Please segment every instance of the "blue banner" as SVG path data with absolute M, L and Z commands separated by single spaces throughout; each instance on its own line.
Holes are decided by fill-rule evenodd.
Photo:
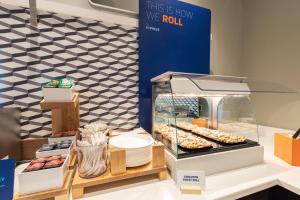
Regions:
M 7 159 L 9 160 L 0 160 L 0 199 L 3 200 L 12 200 L 13 198 L 14 181 L 14 177 L 15 161 L 11 159 Z
M 171 71 L 197 73 L 208 74 L 210 70 L 210 53 L 211 13 L 209 9 L 203 8 L 176 0 L 140 0 L 139 5 L 139 121 L 141 126 L 149 132 L 151 129 L 151 84 L 150 79 L 167 71 Z

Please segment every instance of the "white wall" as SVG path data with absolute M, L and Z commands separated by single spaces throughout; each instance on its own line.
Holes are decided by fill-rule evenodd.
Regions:
M 244 18 L 243 22 L 244 26 L 242 68 L 242 75 L 261 80 L 265 80 L 282 84 L 299 91 L 300 92 L 300 13 L 300 0 L 243 0 L 244 14 Z M 296 129 L 300 127 L 300 95 L 268 95 L 256 95 L 255 99 L 258 121 L 260 124 L 291 129 Z
M 124 25 L 138 27 L 138 20 L 135 18 L 120 14 L 116 14 L 103 9 L 97 9 L 93 7 L 89 4 L 88 0 L 36 0 L 37 4 L 37 8 L 41 10 L 45 10 L 63 14 L 65 14 L 92 19 L 100 20 Z M 0 0 L 0 2 L 15 5 L 26 7 L 29 7 L 29 0 Z
M 236 76 L 240 75 L 241 58 L 242 28 L 243 9 L 241 0 L 185 0 L 185 1 L 193 4 L 198 5 L 211 9 L 212 15 L 212 31 L 211 54 L 211 68 L 214 74 L 223 75 L 227 75 Z

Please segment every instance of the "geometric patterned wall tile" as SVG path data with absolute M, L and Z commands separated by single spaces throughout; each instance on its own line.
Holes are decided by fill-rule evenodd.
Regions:
M 1 39 L 8 42 L 12 43 L 17 42 L 21 42 L 26 40 L 27 39 L 17 34 L 10 32 L 6 33 L 1 33 L 0 35 L 0 39 Z M 2 19 L 1 17 L 0 22 Z
M 120 29 L 115 29 L 111 30 L 108 32 L 119 37 L 121 36 L 125 36 L 127 33 L 127 32 Z
M 21 64 L 27 65 L 31 65 L 36 64 L 39 62 L 39 59 L 32 57 L 28 55 L 24 55 L 26 56 L 13 57 L 13 60 Z
M 85 30 L 87 29 L 87 26 L 81 23 L 77 22 L 73 22 L 69 23 L 66 23 L 66 27 L 76 30 L 76 31 Z
M 79 60 L 73 60 L 75 61 L 70 61 L 66 63 L 66 65 L 71 67 L 76 68 L 78 69 L 83 68 L 88 66 L 88 63 L 83 62 Z
M 127 46 L 127 44 L 118 40 L 115 41 L 111 42 L 110 41 L 110 45 L 111 45 L 118 48 L 122 48 Z
M 0 25 L 0 33 L 3 33 L 10 32 L 10 28 L 6 26 Z
M 63 52 L 65 53 L 54 54 L 54 58 L 60 59 L 61 60 L 65 62 L 73 60 L 76 60 L 77 57 L 76 56 L 69 53 Z
M 111 53 L 118 51 L 117 50 L 117 48 L 113 46 L 109 45 L 104 45 L 106 46 L 101 46 L 100 49 L 106 52 Z
M 15 19 L 24 23 L 28 23 L 29 22 L 29 18 L 30 18 L 29 14 L 25 13 L 17 13 L 9 15 L 14 19 Z
M 109 41 L 99 38 L 92 38 L 94 39 L 89 39 L 88 41 L 93 44 L 96 45 L 101 46 L 109 43 L 107 42 Z
M 5 91 L 0 93 L 0 97 L 12 100 L 21 99 L 26 97 L 28 95 L 24 92 L 23 92 L 12 89 L 12 90 Z
M 36 72 L 37 71 L 27 70 L 27 69 L 25 70 L 17 71 L 13 73 L 14 76 L 26 79 L 31 79 L 36 78 L 40 76 L 40 73 Z
M 0 10 L 0 16 L 1 18 L 8 17 L 9 17 L 9 12 L 6 12 L 2 10 Z
M 11 76 L 12 74 L 13 73 L 9 70 L 3 69 L 0 68 L 0 78 L 3 77 Z M 1 80 L 0 83 L 1 85 Z
M 53 67 L 49 66 L 50 65 L 40 64 L 35 64 L 37 65 L 32 65 L 28 66 L 28 69 L 34 71 L 41 73 L 44 73 L 49 72 L 53 70 Z M 42 52 L 41 53 L 42 55 Z
M 36 50 L 28 52 L 28 55 L 35 58 L 40 59 L 44 59 L 51 58 L 53 55 L 50 53 L 43 50 Z M 15 43 L 18 44 L 20 43 Z
M 26 27 L 23 27 L 19 28 L 13 28 L 12 31 L 14 33 L 21 35 L 25 37 L 31 37 L 38 36 L 39 33 L 35 31 L 32 29 Z
M 18 85 L 19 85 L 23 84 L 27 82 L 27 80 L 16 76 L 5 76 L 7 77 L 3 77 L 0 79 L 0 83 L 1 83 L 13 86 Z
M 38 91 L 40 90 L 40 86 L 38 86 L 28 83 L 26 83 L 21 85 L 15 86 L 15 90 L 21 91 L 22 92 L 29 93 L 33 92 Z
M 3 40 L 0 39 L 0 48 L 3 48 L 8 47 L 12 44 L 10 42 Z
M 26 52 L 13 47 L 9 47 L 5 48 L 1 48 L 0 51 L 1 54 L 6 55 L 12 57 L 22 56 L 26 55 Z
M 50 45 L 52 42 L 51 40 L 41 36 L 36 36 L 38 37 L 29 37 L 26 39 L 33 43 L 40 46 Z
M 6 63 L 2 63 L 0 64 L 1 68 L 6 70 L 13 71 L 18 71 L 26 69 L 27 67 L 26 65 L 20 64 L 16 62 L 4 62 Z
M 40 34 L 41 36 L 53 41 L 60 40 L 64 39 L 64 35 L 56 32 L 50 31 L 48 32 L 44 32 Z
M 9 18 L 1 18 L 0 23 L 1 25 L 11 28 L 16 28 L 23 27 L 24 25 L 24 23 L 22 21 L 16 20 L 12 18 L 8 17 Z
M 20 7 L 6 4 L 0 4 L 0 10 L 4 11 L 8 13 L 24 13 L 25 11 L 25 9 Z
M 51 119 L 50 119 L 46 117 L 42 117 L 42 114 L 40 117 L 35 119 L 31 120 L 31 124 L 37 125 L 40 126 L 45 126 L 51 124 Z
M 37 23 L 39 24 L 36 26 L 31 26 L 30 24 L 26 24 L 26 27 L 28 27 L 41 33 L 41 32 L 45 32 L 53 30 L 52 29 L 52 27 L 41 23 Z
M 59 41 L 54 41 L 54 42 L 53 44 L 60 47 L 65 48 L 67 49 L 76 47 L 76 43 L 71 42 L 67 40 L 57 40 Z
M 42 91 L 40 90 L 38 91 L 29 93 L 28 96 L 38 100 L 41 100 L 43 96 Z
M 64 35 L 64 36 L 76 34 L 76 33 L 77 32 L 72 29 L 65 27 L 57 27 L 53 29 L 54 32 Z
M 95 45 L 91 43 L 82 43 L 78 45 L 78 47 L 86 51 L 90 51 L 98 49 L 98 46 Z
M 100 23 L 99 21 L 99 25 L 108 29 L 113 29 L 118 28 L 118 25 L 108 22 L 101 21 Z
M 99 23 L 97 21 L 89 19 L 83 18 L 78 18 L 78 20 L 77 21 L 82 24 L 86 25 L 87 27 L 90 26 L 96 25 Z
M 99 73 L 98 70 L 95 69 L 90 67 L 84 67 L 86 68 L 78 69 L 78 72 L 82 73 L 88 76 L 89 75 L 93 75 Z
M 38 48 L 40 47 L 27 41 L 23 41 L 25 42 L 13 43 L 12 46 L 17 48 L 23 51 L 27 52 L 36 50 L 40 49 Z
M 138 82 L 137 29 L 133 27 L 126 27 L 106 22 L 102 22 L 42 11 L 38 11 L 39 22 L 36 28 L 30 25 L 28 20 L 29 9 L 8 6 L 0 4 L 0 63 L 0 105 L 9 107 L 18 106 L 22 108 L 22 136 L 31 135 L 35 137 L 48 136 L 51 132 L 51 111 L 41 111 L 39 103 L 42 98 L 41 84 L 48 82 L 52 77 L 73 77 L 76 82 L 76 90 L 80 92 L 80 105 L 81 125 L 100 120 L 107 122 L 112 127 L 127 130 L 138 126 L 137 118 L 138 114 Z
M 2 93 L 2 92 L 11 90 L 14 88 L 12 86 L 1 83 L 0 84 L 0 93 Z
M 52 132 L 48 130 L 38 130 L 40 131 L 32 132 L 30 135 L 31 137 L 36 138 L 47 137 L 51 136 Z
M 50 59 L 45 59 L 41 61 L 42 64 L 49 65 L 55 67 L 61 66 L 65 64 L 64 61 L 58 60 L 60 59 L 52 58 L 48 58 Z M 53 50 L 55 50 L 55 48 L 50 48 Z
M 40 126 L 35 125 L 31 124 L 26 124 L 28 125 L 25 125 L 21 127 L 21 131 L 29 134 L 35 132 L 39 131 L 39 129 L 40 131 L 42 127 Z
M 40 102 L 40 100 L 30 97 L 24 97 L 26 98 L 17 99 L 13 102 L 16 104 L 22 106 L 28 107 L 39 104 Z
M 75 35 L 69 35 L 65 37 L 66 39 L 67 40 L 68 40 L 77 44 L 87 42 L 87 38 L 81 37 L 83 36 Z
M 45 51 L 49 53 L 54 54 L 62 53 L 64 52 L 64 48 L 58 47 L 60 46 L 52 45 L 49 45 L 41 47 L 41 50 Z
M 93 26 L 89 26 L 89 28 L 88 29 L 95 32 L 99 34 L 100 33 L 106 33 L 108 31 L 107 28 L 102 27 L 97 25 Z
M 64 74 L 74 73 L 78 70 L 77 69 L 67 66 L 59 66 L 61 67 L 56 67 L 54 70 L 54 71 Z
M 101 38 L 107 41 L 113 41 L 118 39 L 118 37 L 112 34 L 107 33 L 99 35 Z
M 52 15 L 54 19 L 64 22 L 72 22 L 76 21 L 76 18 L 68 15 L 60 14 L 54 14 Z
M 77 34 L 83 37 L 91 39 L 89 38 L 97 38 L 98 36 L 98 34 L 94 32 L 87 30 L 81 30 L 83 31 L 78 31 Z
M 65 24 L 61 21 L 54 18 L 43 18 L 45 19 L 40 19 L 39 22 L 46 25 L 53 27 L 65 26 L 63 25 Z
M 3 62 L 10 62 L 12 59 L 12 57 L 4 55 L 0 55 L 0 63 Z
M 73 48 L 70 48 L 66 49 L 66 52 L 72 54 L 76 56 L 86 55 L 87 53 L 85 50 L 75 47 Z M 74 44 L 76 45 L 75 46 L 77 45 L 76 44 L 77 43 L 72 43 Z

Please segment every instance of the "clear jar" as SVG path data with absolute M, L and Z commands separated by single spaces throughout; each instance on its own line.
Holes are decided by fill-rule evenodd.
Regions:
M 107 170 L 108 148 L 107 142 L 104 143 L 97 146 L 90 145 L 88 146 L 77 146 L 78 164 L 78 168 L 79 176 L 82 178 L 93 178 L 101 175 Z

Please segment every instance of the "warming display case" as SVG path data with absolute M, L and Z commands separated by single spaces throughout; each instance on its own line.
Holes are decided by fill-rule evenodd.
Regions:
M 259 146 L 259 138 L 255 115 L 255 110 L 250 97 L 252 92 L 268 92 L 256 86 L 251 85 L 247 78 L 217 76 L 168 72 L 150 80 L 153 82 L 152 109 L 152 121 L 152 134 L 155 139 L 163 142 L 171 153 L 178 159 L 190 157 L 253 147 Z M 280 92 L 275 90 L 269 92 Z

